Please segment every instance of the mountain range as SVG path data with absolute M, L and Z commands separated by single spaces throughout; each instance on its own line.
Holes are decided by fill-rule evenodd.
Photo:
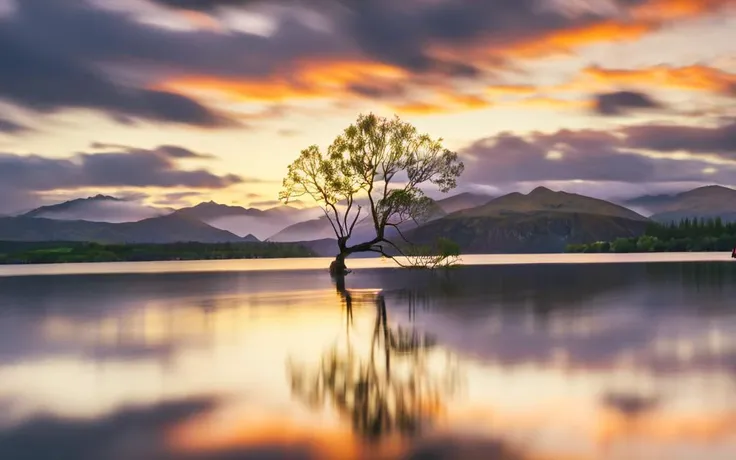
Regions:
M 76 199 L 53 205 L 39 207 L 23 214 L 24 217 L 45 218 L 59 220 L 82 220 L 94 222 L 102 222 L 115 223 L 132 222 L 154 217 L 170 214 L 175 209 L 167 208 L 158 208 L 144 205 L 110 196 L 100 194 L 92 197 Z
M 677 194 L 667 195 L 649 195 L 629 200 L 623 203 L 624 205 L 645 210 L 647 215 L 653 220 L 662 223 L 677 222 L 685 218 L 691 218 L 706 219 L 719 217 L 725 222 L 736 222 L 736 190 L 726 187 L 714 185 L 698 188 Z
M 305 210 L 288 206 L 279 206 L 265 210 L 224 205 L 209 201 L 192 207 L 176 210 L 174 214 L 202 221 L 216 228 L 228 231 L 239 236 L 252 235 L 263 240 L 277 233 L 286 227 L 297 223 L 311 216 L 316 214 L 316 210 Z
M 300 222 L 285 228 L 267 240 L 275 242 L 286 242 L 309 241 L 335 237 L 330 221 L 323 215 L 318 218 Z M 435 207 L 430 213 L 428 221 L 434 220 L 456 211 L 475 207 L 484 204 L 494 198 L 488 195 L 465 192 L 435 202 Z M 374 225 L 370 216 L 366 215 L 357 223 L 353 233 L 353 238 L 355 241 L 369 239 L 375 235 Z M 406 222 L 399 226 L 401 231 L 409 231 L 418 225 L 413 222 Z M 387 231 L 387 236 L 391 237 L 396 231 L 390 227 Z
M 602 200 L 565 192 L 556 192 L 540 186 L 528 194 L 512 193 L 498 198 L 480 206 L 455 212 L 410 231 L 408 239 L 421 244 L 430 244 L 438 236 L 446 237 L 456 242 L 464 253 L 533 253 L 562 252 L 568 244 L 576 244 L 582 242 L 608 241 L 620 237 L 629 237 L 641 235 L 650 221 L 645 217 L 627 208 Z
M 92 241 L 102 243 L 155 243 L 196 242 L 211 243 L 252 241 L 253 237 L 242 238 L 230 232 L 213 227 L 201 221 L 173 214 L 151 218 L 133 222 L 117 223 L 54 219 L 24 216 L 0 218 L 0 241 Z
M 609 201 L 540 187 L 527 194 L 511 193 L 498 197 L 464 192 L 438 201 L 429 220 L 420 224 L 408 223 L 402 225 L 402 231 L 416 242 L 431 242 L 441 235 L 457 242 L 464 253 L 518 253 L 562 251 L 567 244 L 585 243 L 640 235 L 650 221 L 667 222 L 684 218 L 721 218 L 725 221 L 736 221 L 736 190 L 720 186 L 708 186 L 673 195 L 646 195 L 615 204 Z M 280 206 L 265 210 L 207 202 L 181 209 L 156 208 L 105 195 L 99 195 L 38 208 L 17 216 L 0 217 L 0 241 L 95 241 L 107 243 L 164 243 L 184 241 L 215 242 L 269 241 L 280 242 L 301 242 L 323 255 L 334 255 L 334 236 L 330 224 L 318 208 L 308 209 Z M 355 226 L 355 241 L 371 237 L 374 228 L 367 215 Z

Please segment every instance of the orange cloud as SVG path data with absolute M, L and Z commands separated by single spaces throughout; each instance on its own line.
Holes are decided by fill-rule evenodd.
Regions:
M 528 85 L 493 85 L 485 88 L 485 92 L 490 95 L 496 96 L 497 95 L 527 95 L 535 93 L 538 89 L 534 86 Z
M 368 81 L 377 86 L 400 82 L 408 78 L 407 72 L 397 67 L 374 62 L 361 60 L 339 61 L 313 60 L 300 62 L 291 72 L 290 76 L 271 76 L 261 79 L 245 79 L 204 76 L 185 76 L 160 83 L 155 88 L 185 93 L 208 93 L 220 95 L 235 101 L 262 101 L 275 102 L 293 99 L 302 99 L 332 97 L 343 92 L 352 85 L 356 85 Z
M 195 11 L 183 10 L 177 13 L 193 26 L 198 29 L 215 31 L 219 32 L 223 30 L 220 23 L 213 17 L 207 14 Z
M 644 20 L 670 20 L 685 19 L 700 16 L 704 14 L 715 12 L 727 7 L 736 5 L 736 0 L 650 0 L 650 1 L 636 7 L 631 11 L 634 17 Z
M 566 110 L 575 109 L 589 108 L 591 105 L 590 101 L 562 99 L 545 96 L 537 96 L 515 101 L 512 105 L 541 109 L 550 109 L 557 110 L 562 109 Z
M 566 54 L 579 47 L 593 44 L 636 40 L 655 29 L 654 23 L 644 22 L 624 23 L 608 21 L 583 27 L 557 31 L 545 36 L 536 38 L 511 47 L 504 53 L 511 57 L 536 58 L 553 54 Z
M 473 110 L 476 109 L 481 109 L 489 107 L 492 104 L 487 100 L 480 96 L 476 95 L 458 94 L 449 93 L 442 96 L 446 101 L 457 108 Z
M 474 47 L 472 56 L 501 56 L 509 58 L 536 58 L 547 57 L 551 55 L 570 54 L 576 49 L 585 46 L 603 43 L 611 43 L 637 40 L 648 34 L 661 29 L 667 22 L 692 18 L 719 11 L 727 7 L 736 6 L 736 0 L 651 0 L 623 12 L 628 14 L 628 19 L 624 21 L 614 19 L 569 29 L 553 31 L 546 35 L 531 37 L 522 41 L 500 46 L 483 42 L 477 43 Z M 454 50 L 456 57 L 458 50 Z
M 260 101 L 279 102 L 290 99 L 302 99 L 318 97 L 325 94 L 314 88 L 296 85 L 284 79 L 262 80 L 245 80 L 203 76 L 189 76 L 168 81 L 156 86 L 156 89 L 160 89 L 188 94 L 201 94 L 201 93 L 218 95 L 234 101 Z
M 476 95 L 459 94 L 450 92 L 443 92 L 434 102 L 410 102 L 403 104 L 394 105 L 393 108 L 401 113 L 416 115 L 432 115 L 443 114 L 482 109 L 492 106 L 491 102 L 480 96 Z
M 417 102 L 411 102 L 392 106 L 398 112 L 406 114 L 419 115 L 433 115 L 447 112 L 447 107 L 435 103 Z
M 409 102 L 401 104 L 394 103 L 395 108 L 404 113 L 425 114 L 445 113 L 486 108 L 492 104 L 481 95 L 457 93 L 446 81 L 413 78 L 408 72 L 398 67 L 367 61 L 302 61 L 289 77 L 274 76 L 261 79 L 243 79 L 202 76 L 185 76 L 160 83 L 155 88 L 187 94 L 213 95 L 237 102 L 280 102 L 297 99 L 336 98 L 382 98 L 384 94 L 389 98 L 396 98 L 403 88 L 410 84 L 427 92 L 433 102 Z M 534 90 L 530 87 L 510 85 L 494 87 L 486 92 L 517 94 L 527 94 Z
M 715 68 L 699 65 L 683 67 L 674 67 L 662 65 L 643 69 L 609 69 L 598 67 L 592 67 L 586 68 L 578 82 L 583 84 L 588 83 L 610 85 L 624 85 L 660 87 L 696 91 L 704 91 L 720 93 L 730 93 L 736 84 L 736 75 Z M 570 86 L 575 87 L 575 82 Z

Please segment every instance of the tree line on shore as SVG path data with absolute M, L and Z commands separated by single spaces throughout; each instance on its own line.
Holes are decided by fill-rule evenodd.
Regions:
M 731 251 L 736 245 L 736 222 L 724 223 L 720 217 L 708 219 L 684 219 L 677 223 L 673 222 L 666 224 L 652 222 L 641 236 L 629 238 L 619 238 L 613 241 L 603 241 L 586 244 L 569 244 L 566 252 L 575 253 L 605 253 L 609 252 L 618 253 L 647 252 L 696 252 Z
M 32 264 L 55 263 L 97 262 L 148 261 L 181 260 L 243 259 L 268 258 L 313 257 L 314 253 L 303 246 L 292 243 L 258 243 L 254 242 L 234 243 L 198 243 L 148 244 L 111 244 L 68 242 L 46 242 L 40 243 L 0 242 L 0 264 Z

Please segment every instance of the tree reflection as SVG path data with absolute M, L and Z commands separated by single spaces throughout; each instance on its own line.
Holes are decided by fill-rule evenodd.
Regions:
M 430 423 L 443 411 L 445 398 L 456 390 L 458 381 L 456 364 L 446 356 L 437 370 L 431 358 L 435 340 L 412 328 L 389 327 L 385 297 L 380 293 L 353 292 L 337 289 L 348 318 L 348 339 L 346 344 L 336 344 L 325 352 L 318 365 L 313 368 L 288 363 L 293 395 L 314 408 L 332 406 L 350 420 L 354 431 L 369 441 L 375 441 L 390 435 L 412 436 L 418 434 L 426 424 Z M 375 308 L 375 318 L 369 340 L 362 343 L 350 336 L 352 312 L 357 305 Z

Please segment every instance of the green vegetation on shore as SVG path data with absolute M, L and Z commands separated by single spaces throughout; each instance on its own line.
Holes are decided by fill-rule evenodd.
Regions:
M 608 252 L 621 253 L 646 252 L 694 252 L 731 251 L 736 245 L 736 223 L 723 223 L 719 217 L 714 219 L 684 219 L 678 223 L 672 223 L 668 224 L 652 223 L 648 225 L 643 235 L 631 238 L 619 238 L 610 242 L 598 242 L 587 244 L 577 244 L 567 246 L 566 252 L 575 253 L 604 253 Z
M 33 264 L 56 263 L 105 262 L 134 261 L 194 260 L 311 257 L 316 255 L 310 250 L 300 245 L 292 243 L 218 243 L 212 244 L 202 243 L 142 244 L 107 244 L 71 242 L 0 242 L 0 264 Z

